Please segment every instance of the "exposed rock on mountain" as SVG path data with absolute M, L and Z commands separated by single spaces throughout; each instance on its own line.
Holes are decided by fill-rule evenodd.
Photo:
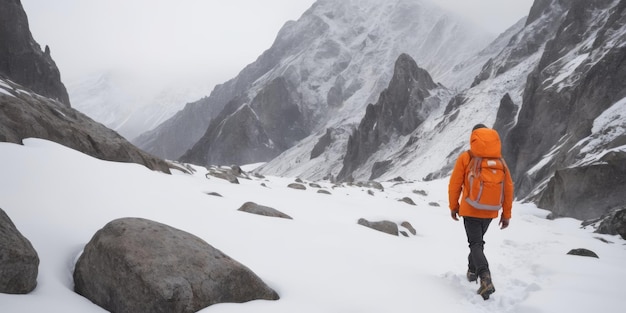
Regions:
M 551 210 L 559 216 L 571 216 L 584 219 L 599 216 L 624 201 L 623 191 L 626 187 L 626 156 L 624 152 L 626 120 L 620 117 L 626 111 L 626 63 L 624 59 L 626 52 L 626 3 L 622 1 L 567 1 L 567 10 L 555 34 L 546 46 L 540 61 L 528 79 L 523 102 L 516 126 L 512 129 L 506 143 L 509 148 L 506 156 L 514 175 L 517 188 L 517 196 L 540 200 L 540 205 Z M 552 1 L 551 7 L 559 6 L 559 1 Z
M 303 138 L 309 131 L 312 114 L 308 114 L 300 104 L 298 95 L 292 85 L 280 76 L 264 87 L 249 104 L 244 104 L 239 107 L 240 101 L 231 101 L 224 110 L 210 125 L 207 132 L 194 147 L 181 157 L 182 161 L 199 164 L 244 164 L 270 160 L 277 155 Z
M 24 294 L 29 293 L 34 290 L 37 285 L 37 281 L 39 262 L 39 258 L 37 253 L 28 239 L 24 237 L 4 211 L 0 207 L 0 293 L 19 294 Z
M 258 299 L 275 300 L 279 298 L 277 293 L 266 285 L 259 277 L 246 267 L 192 234 L 153 221 L 136 218 L 123 218 L 111 222 L 97 232 L 86 246 L 75 267 L 74 275 L 75 291 L 103 308 L 112 312 L 168 312 L 192 313 L 216 303 L 232 302 L 239 303 Z
M 8 77 L 16 83 L 26 87 L 41 95 L 51 98 L 69 107 L 70 101 L 65 87 L 61 82 L 59 70 L 51 57 L 50 48 L 46 46 L 44 52 L 33 38 L 29 28 L 27 17 L 19 1 L 3 1 L 0 5 L 0 77 Z
M 499 132 L 500 138 L 505 138 L 509 131 L 515 124 L 515 118 L 517 115 L 519 107 L 515 105 L 515 104 L 508 93 L 502 97 L 497 113 L 496 120 L 492 128 Z
M 385 136 L 372 131 L 378 126 L 381 110 L 371 104 L 365 112 L 366 117 L 351 138 L 346 151 L 341 178 L 347 178 L 350 172 L 356 180 L 368 177 L 392 178 L 399 175 L 427 179 L 439 178 L 448 175 L 458 154 L 467 149 L 467 140 L 473 124 L 482 123 L 495 127 L 504 139 L 503 151 L 516 180 L 517 196 L 538 202 L 541 207 L 552 210 L 556 216 L 570 216 L 583 219 L 600 216 L 624 201 L 626 159 L 624 155 L 626 124 L 623 118 L 626 107 L 624 58 L 626 41 L 626 21 L 623 14 L 626 3 L 619 1 L 554 1 L 536 1 L 531 11 L 532 17 L 498 54 L 487 62 L 472 87 L 450 98 L 445 110 L 433 110 L 413 132 L 398 133 L 396 140 L 386 145 L 378 145 Z M 268 173 L 286 166 L 275 167 L 274 162 L 289 162 L 283 156 L 302 162 L 302 158 L 294 158 L 295 151 L 288 151 L 262 168 Z M 366 164 L 362 160 L 358 155 L 370 155 Z M 294 165 L 301 170 L 308 171 L 304 165 Z M 400 87 L 396 92 L 400 95 L 404 92 Z M 404 125 L 398 120 L 393 125 Z
M 396 62 L 394 69 L 394 75 L 387 89 L 382 92 L 377 103 L 368 105 L 365 115 L 359 126 L 351 136 L 348 142 L 347 151 L 343 162 L 344 166 L 338 175 L 337 179 L 344 180 L 358 167 L 364 163 L 369 157 L 380 149 L 381 145 L 389 143 L 394 137 L 407 135 L 413 132 L 419 125 L 425 121 L 429 114 L 441 104 L 441 100 L 438 96 L 430 97 L 437 94 L 436 88 L 445 89 L 435 84 L 429 74 L 424 70 L 418 67 L 414 60 L 406 54 L 402 54 Z M 377 177 L 369 177 L 373 179 Z
M 212 136 L 207 131 L 212 118 L 216 124 L 240 123 L 242 118 L 237 114 L 232 116 L 218 113 L 233 98 L 248 98 L 241 104 L 249 107 L 239 114 L 253 116 L 249 104 L 259 93 L 269 93 L 278 78 L 284 81 L 304 121 L 296 126 L 297 135 L 319 137 L 318 132 L 330 128 L 348 130 L 362 118 L 362 108 L 375 101 L 391 79 L 394 61 L 404 52 L 414 57 L 432 74 L 435 80 L 449 86 L 467 86 L 480 69 L 480 63 L 468 63 L 455 67 L 482 49 L 493 38 L 463 21 L 456 19 L 427 1 L 411 0 L 396 0 L 382 2 L 378 0 L 354 1 L 323 0 L 317 2 L 296 22 L 288 22 L 280 31 L 273 45 L 235 78 L 217 87 L 207 99 L 188 106 L 174 117 L 156 129 L 141 136 L 135 142 L 147 151 L 169 158 L 177 158 L 193 146 L 194 161 L 220 162 L 225 149 L 214 149 L 201 146 L 228 145 L 223 137 L 206 138 Z M 246 142 L 240 142 L 239 151 L 233 150 L 229 157 L 245 160 L 250 159 L 249 150 L 260 151 L 252 161 L 266 161 L 294 145 L 294 141 L 282 148 L 279 142 L 268 143 L 267 139 L 276 140 L 275 136 L 265 132 L 268 137 L 245 148 Z M 264 110 L 274 111 L 283 104 L 275 102 L 253 111 L 261 117 Z M 247 120 L 247 124 L 260 131 L 260 121 Z M 482 54 L 478 59 L 485 60 L 496 52 Z M 308 158 L 314 146 L 309 146 L 307 153 Z M 281 133 L 286 134 L 291 130 L 282 128 Z M 223 118 L 238 120 L 224 122 Z M 266 146 L 259 150 L 258 143 Z M 325 158 L 314 158 L 320 162 Z M 228 164 L 237 162 L 231 159 Z M 202 153 L 208 157 L 199 157 Z
M 8 80 L 0 80 L 0 141 L 21 144 L 23 139 L 33 137 L 45 139 L 59 143 L 97 158 L 104 160 L 142 164 L 151 169 L 169 173 L 169 165 L 165 162 L 140 150 L 131 144 L 118 134 L 68 106 L 57 101 L 40 96 Z
M 343 167 L 349 138 L 366 112 L 366 103 L 376 103 L 383 89 L 388 87 L 393 73 L 391 70 L 386 79 L 376 79 L 377 87 L 368 89 L 379 92 L 353 105 L 350 110 L 347 104 L 354 99 L 346 100 L 343 107 L 333 113 L 334 117 L 327 122 L 325 129 L 315 131 L 309 136 L 259 169 L 263 173 L 275 175 L 300 176 L 312 179 L 322 179 L 326 177 L 336 177 Z M 428 123 L 422 124 L 426 130 L 433 134 L 423 135 L 424 130 L 418 130 L 383 147 L 371 158 L 351 174 L 355 179 L 362 180 L 378 177 L 391 178 L 386 175 L 393 172 L 398 176 L 405 176 L 406 168 L 412 161 L 420 159 L 419 154 L 426 154 L 444 161 L 443 164 L 429 165 L 420 164 L 418 168 L 426 173 L 415 173 L 414 177 L 422 178 L 448 164 L 448 159 L 425 151 L 426 147 L 430 147 L 434 139 L 429 139 L 443 130 L 442 126 L 460 115 L 459 107 L 470 100 L 461 93 L 455 98 L 456 102 L 450 104 L 446 111 L 446 122 L 440 122 L 444 107 L 430 115 Z M 414 33 L 407 33 L 407 37 L 402 37 L 407 43 L 405 49 L 394 55 L 387 52 L 382 55 L 388 58 L 393 57 L 393 61 L 388 61 L 388 69 L 392 70 L 397 58 L 403 52 L 415 59 L 420 67 L 428 71 L 435 82 L 439 82 L 449 88 L 449 94 L 441 95 L 441 100 L 445 105 L 453 91 L 469 86 L 483 64 L 490 59 L 495 63 L 498 55 L 524 26 L 523 19 L 506 31 L 485 48 L 467 57 L 448 62 L 441 66 L 450 66 L 444 75 L 428 65 L 432 62 L 424 60 L 433 56 L 427 53 L 414 53 L 415 49 L 410 43 L 419 38 L 420 34 L 418 27 L 433 28 L 425 23 L 411 26 L 416 27 Z M 502 97 L 509 91 L 514 103 L 519 106 L 523 89 L 517 83 L 521 84 L 525 79 L 520 71 L 519 78 L 506 75 L 501 79 L 507 84 L 496 85 L 491 83 L 481 86 L 468 96 L 481 99 L 483 105 L 491 105 L 485 98 L 492 95 Z M 332 139 L 329 145 L 315 159 L 309 156 L 326 130 L 331 129 Z M 462 143 L 456 143 L 461 137 L 455 134 L 453 139 L 440 139 L 440 143 L 456 148 Z M 364 65 L 370 62 L 386 64 L 373 57 L 363 58 Z M 439 46 L 441 51 L 456 48 Z M 384 36 L 392 36 L 395 32 L 386 32 Z M 442 177 L 445 171 L 433 176 Z M 421 21 L 427 21 L 433 17 L 426 17 Z M 422 16 L 414 11 L 410 11 L 417 16 Z M 416 21 L 406 22 L 408 26 Z M 439 129 L 432 129 L 439 123 Z M 380 53 L 372 53 L 375 57 Z M 469 50 L 455 50 L 464 52 Z M 453 37 L 452 33 L 446 33 Z M 487 115 L 489 120 L 493 119 Z
M 618 208 L 618 209 L 603 216 L 596 232 L 603 234 L 620 235 L 624 239 L 626 239 L 626 206 L 623 206 Z
M 0 76 L 0 141 L 22 144 L 24 138 L 35 137 L 54 141 L 97 158 L 113 161 L 140 163 L 151 169 L 169 173 L 169 167 L 167 163 L 138 149 L 119 135 L 70 107 L 66 92 L 57 69 L 48 52 L 44 56 L 37 52 L 39 47 L 31 36 L 25 14 L 19 1 L 1 1 L 0 6 Z

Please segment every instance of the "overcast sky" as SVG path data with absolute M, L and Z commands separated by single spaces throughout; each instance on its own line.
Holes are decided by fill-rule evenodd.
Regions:
M 166 73 L 202 73 L 210 75 L 210 84 L 221 83 L 235 76 L 243 67 L 252 62 L 265 50 L 269 48 L 283 24 L 289 20 L 297 20 L 316 0 L 90 0 L 22 0 L 34 38 L 42 47 L 49 45 L 54 59 L 61 71 L 64 82 L 91 72 L 107 69 L 122 69 L 132 72 L 142 71 L 151 76 L 147 69 L 152 69 L 157 76 Z M 497 35 L 527 14 L 534 0 L 431 0 L 462 15 Z

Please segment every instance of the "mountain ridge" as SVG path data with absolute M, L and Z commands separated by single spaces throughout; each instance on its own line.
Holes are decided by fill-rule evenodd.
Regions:
M 454 66 L 484 47 L 491 39 L 490 35 L 476 32 L 471 26 L 451 19 L 448 13 L 426 1 L 416 0 L 396 0 L 380 5 L 380 1 L 330 1 L 317 1 L 298 21 L 286 23 L 279 33 L 272 47 L 264 52 L 255 62 L 249 65 L 235 78 L 215 88 L 207 100 L 182 111 L 171 121 L 167 122 L 150 134 L 144 134 L 135 142 L 147 151 L 166 150 L 170 139 L 158 139 L 158 133 L 168 136 L 175 136 L 166 128 L 177 128 L 176 123 L 184 123 L 186 115 L 212 107 L 218 109 L 231 99 L 245 97 L 251 101 L 268 83 L 281 76 L 294 85 L 301 98 L 298 105 L 308 126 L 308 134 L 341 124 L 357 123 L 359 113 L 369 102 L 374 102 L 391 78 L 393 65 L 398 55 L 405 52 L 414 55 L 421 55 L 417 63 L 430 68 L 437 81 L 444 80 L 466 84 L 470 83 L 474 75 L 462 74 L 454 71 Z M 203 140 L 215 147 L 225 143 L 214 138 Z M 196 138 L 197 133 L 191 137 L 182 135 L 175 143 L 182 150 L 180 141 Z M 197 160 L 211 159 L 197 155 Z M 196 124 L 188 126 L 198 132 Z M 201 131 L 204 135 L 209 122 Z M 205 113 L 205 118 L 216 117 Z M 268 161 L 269 157 L 255 161 Z M 281 139 L 272 137 L 275 142 Z M 462 76 L 464 80 L 454 79 Z M 456 70 L 468 69 L 463 67 Z

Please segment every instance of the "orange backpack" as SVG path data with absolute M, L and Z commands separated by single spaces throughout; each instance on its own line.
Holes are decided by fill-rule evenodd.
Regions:
M 484 210 L 491 210 L 496 211 L 501 209 L 504 197 L 504 186 L 507 167 L 504 161 L 501 157 L 501 145 L 499 135 L 495 130 L 487 128 L 481 128 L 472 132 L 470 143 L 470 151 L 468 151 L 470 158 L 468 176 L 469 194 L 465 200 L 474 208 Z

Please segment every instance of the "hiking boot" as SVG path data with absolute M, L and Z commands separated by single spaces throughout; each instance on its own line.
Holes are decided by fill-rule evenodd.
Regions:
M 466 276 L 469 282 L 477 282 L 478 277 L 476 273 L 468 269 Z
M 478 290 L 477 291 L 478 294 L 482 296 L 484 300 L 485 300 L 489 299 L 490 295 L 495 292 L 495 288 L 493 284 L 489 273 L 485 273 L 481 275 L 480 276 L 480 286 Z

